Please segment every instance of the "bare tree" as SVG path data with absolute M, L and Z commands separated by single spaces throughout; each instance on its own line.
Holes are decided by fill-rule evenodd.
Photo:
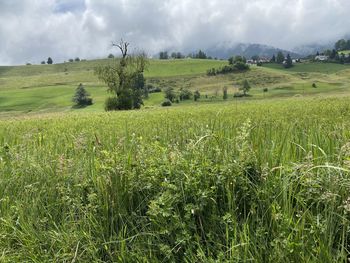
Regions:
M 127 42 L 124 42 L 122 38 L 119 44 L 117 44 L 113 42 L 112 41 L 112 46 L 118 47 L 120 50 L 122 54 L 122 58 L 125 59 L 127 55 L 128 50 L 128 46 L 131 45 Z

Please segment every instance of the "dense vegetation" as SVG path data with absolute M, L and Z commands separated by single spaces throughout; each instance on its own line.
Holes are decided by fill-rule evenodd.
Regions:
M 208 106 L 111 113 L 43 115 L 39 118 L 0 121 L 0 262 L 265 262 L 345 262 L 350 250 L 350 179 L 349 166 L 350 114 L 349 99 L 296 99 L 226 104 L 215 104 Z

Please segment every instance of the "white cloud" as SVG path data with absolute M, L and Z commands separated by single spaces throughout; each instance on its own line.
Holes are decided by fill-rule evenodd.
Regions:
M 10 64 L 30 62 L 37 63 L 49 56 L 53 57 L 54 61 L 61 61 L 76 57 L 88 58 L 105 56 L 112 51 L 110 45 L 111 41 L 117 41 L 121 38 L 127 39 L 136 48 L 143 49 L 150 53 L 155 53 L 163 49 L 173 49 L 187 51 L 199 48 L 207 48 L 222 43 L 249 42 L 267 44 L 285 48 L 291 48 L 303 44 L 331 41 L 350 33 L 348 27 L 350 20 L 349 12 L 350 8 L 350 1 L 345 0 L 185 0 L 36 0 L 0 0 L 0 64 Z

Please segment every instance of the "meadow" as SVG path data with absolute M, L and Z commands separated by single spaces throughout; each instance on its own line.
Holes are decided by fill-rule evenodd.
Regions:
M 23 116 L 0 120 L 0 262 L 347 262 L 350 248 L 350 144 L 350 112 L 349 97 L 343 98 L 297 98 L 208 104 L 125 112 L 97 113 L 80 112 L 47 114 L 31 117 Z
M 112 63 L 111 59 L 39 66 L 0 67 L 0 262 L 277 262 L 347 262 L 350 256 L 350 98 L 349 90 L 350 67 L 333 64 L 299 64 L 290 70 L 272 64 L 262 67 L 253 67 L 247 72 L 209 77 L 205 74 L 208 68 L 224 65 L 225 61 L 204 60 L 152 61 L 146 74 L 147 82 L 158 87 L 187 87 L 201 92 L 202 96 L 198 102 L 188 101 L 165 108 L 158 106 L 164 98 L 163 93 L 152 94 L 140 111 L 103 112 L 103 101 L 108 96 L 105 86 L 97 80 L 92 70 L 99 64 Z M 94 98 L 95 104 L 80 110 L 72 108 L 71 98 L 76 87 L 81 81 Z M 237 91 L 243 80 L 248 80 L 252 86 L 250 98 L 234 99 L 232 94 Z M 229 87 L 229 99 L 224 102 L 221 93 L 224 86 Z
M 239 73 L 210 77 L 206 75 L 207 69 L 221 67 L 228 61 L 184 59 L 182 60 L 151 60 L 149 68 L 145 73 L 147 83 L 162 88 L 173 87 L 177 90 L 184 87 L 193 90 L 199 90 L 202 96 L 196 104 L 202 104 L 222 102 L 222 91 L 224 87 L 228 87 L 229 101 L 234 101 L 233 94 L 238 91 L 245 79 L 249 81 L 252 87 L 250 94 L 252 95 L 251 99 L 259 99 L 301 96 L 311 96 L 345 95 L 349 93 L 348 84 L 350 80 L 350 66 L 327 63 L 307 63 L 297 64 L 292 69 L 286 70 L 279 65 L 269 64 L 263 67 L 256 67 L 252 66 L 250 71 Z M 0 67 L 0 117 L 37 113 L 58 112 L 103 112 L 105 99 L 109 96 L 106 85 L 98 80 L 93 71 L 97 66 L 115 62 L 110 59 L 105 59 L 61 64 Z M 93 105 L 83 109 L 75 109 L 71 100 L 76 88 L 82 82 L 94 100 Z M 164 99 L 164 93 L 150 94 L 150 98 L 144 101 L 146 108 L 159 107 Z M 314 82 L 318 88 L 311 87 Z M 269 92 L 262 92 L 266 87 Z

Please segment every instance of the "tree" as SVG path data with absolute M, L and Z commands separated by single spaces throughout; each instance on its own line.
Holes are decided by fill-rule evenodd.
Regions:
M 246 64 L 246 58 L 243 56 L 237 56 L 229 58 L 229 60 L 228 60 L 230 65 L 235 65 L 233 64 L 241 63 Z
M 187 88 L 180 88 L 180 92 L 179 96 L 180 100 L 187 100 L 191 99 L 192 95 L 193 95 L 191 91 Z
M 277 55 L 276 61 L 278 64 L 282 64 L 285 58 L 282 52 L 280 50 Z
M 164 60 L 169 59 L 169 56 L 167 51 L 163 51 L 159 53 L 159 59 Z
M 337 51 L 334 49 L 333 49 L 330 56 L 330 59 L 335 59 L 337 55 Z
M 194 93 L 194 101 L 198 101 L 196 100 L 200 99 L 201 95 L 199 91 L 197 89 Z
M 207 59 L 207 57 L 206 53 L 201 50 L 199 50 L 197 54 L 196 53 L 195 58 L 200 59 Z
M 113 54 L 109 54 L 107 58 L 109 59 L 113 59 L 114 57 L 114 55 Z
M 53 64 L 53 61 L 51 57 L 49 57 L 47 61 L 47 64 Z
M 293 62 L 291 58 L 290 54 L 288 54 L 286 60 L 286 62 L 284 66 L 285 68 L 289 68 L 293 67 Z
M 109 109 L 127 110 L 140 108 L 143 103 L 142 98 L 144 91 L 145 80 L 143 75 L 144 71 L 148 65 L 148 60 L 145 53 L 141 53 L 133 55 L 129 55 L 128 52 L 129 43 L 122 40 L 119 44 L 112 43 L 113 47 L 118 47 L 121 53 L 121 58 L 112 65 L 98 67 L 95 71 L 99 79 L 105 82 L 108 87 L 108 91 L 115 95 L 116 99 L 108 101 L 110 106 L 111 106 L 112 102 L 118 104 L 114 106 Z
M 76 90 L 75 95 L 74 95 L 72 100 L 76 105 L 77 106 L 83 106 L 92 105 L 92 99 L 90 98 L 90 94 L 86 91 L 84 86 L 80 83 Z
M 250 58 L 254 61 L 259 61 L 260 59 L 261 58 L 257 55 L 255 55 Z
M 43 65 L 47 63 L 45 61 L 41 61 L 42 66 Z
M 342 39 L 338 40 L 335 44 L 335 49 L 338 51 L 342 51 L 347 49 L 347 41 L 345 39 Z
M 227 87 L 224 87 L 223 90 L 223 99 L 226 100 L 228 99 L 228 91 Z
M 173 88 L 171 87 L 169 87 L 164 90 L 165 96 L 165 98 L 172 102 L 174 102 L 174 101 L 176 97 L 176 93 L 175 93 Z
M 79 56 L 78 58 L 77 56 L 75 59 L 76 62 L 79 62 L 80 60 Z
M 274 54 L 272 58 L 271 58 L 270 62 L 275 63 L 276 63 L 276 56 Z
M 249 84 L 248 80 L 244 80 L 243 85 L 243 86 L 238 89 L 242 91 L 243 91 L 243 94 L 245 97 L 251 88 L 250 84 Z

